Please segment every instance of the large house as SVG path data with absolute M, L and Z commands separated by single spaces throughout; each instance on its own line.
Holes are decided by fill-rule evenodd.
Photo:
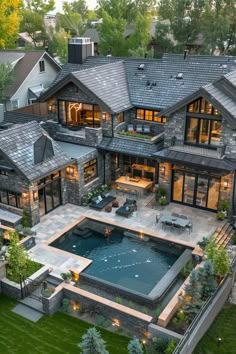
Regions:
M 49 87 L 54 80 L 61 69 L 60 65 L 46 52 L 42 50 L 33 50 L 29 51 L 17 50 L 0 50 L 0 63 L 5 64 L 10 64 L 13 69 L 13 82 L 6 92 L 6 101 L 5 105 L 7 110 L 13 110 L 31 104 L 37 100 L 42 91 Z
M 41 95 L 37 105 L 47 105 L 47 114 L 39 115 L 30 114 L 23 109 L 6 113 L 5 118 L 6 123 L 26 123 L 19 128 L 24 136 L 19 146 L 19 151 L 30 144 L 32 148 L 49 152 L 43 155 L 46 170 L 42 170 L 42 175 L 35 176 L 24 191 L 16 186 L 15 193 L 28 192 L 28 209 L 32 224 L 38 223 L 41 215 L 49 212 L 59 205 L 68 202 L 80 204 L 83 196 L 97 186 L 114 181 L 122 175 L 150 182 L 152 193 L 157 185 L 162 186 L 167 189 L 169 201 L 216 212 L 220 201 L 228 201 L 231 206 L 231 216 L 235 216 L 236 122 L 236 58 L 169 54 L 158 60 L 126 58 L 100 57 L 90 56 L 93 52 L 93 46 L 88 39 L 70 39 L 69 44 L 69 60 L 48 90 Z M 54 144 L 63 151 L 64 160 L 51 168 L 52 148 Z M 38 136 L 29 142 L 26 138 L 28 129 L 42 131 L 43 139 Z M 48 184 L 52 184 L 54 172 L 60 181 L 57 185 L 58 194 L 54 203 L 54 191 Z M 8 187 L 0 180 L 0 190 L 8 193 Z M 0 139 L 14 131 L 14 127 L 0 134 Z M 37 170 L 37 164 L 31 160 L 32 172 Z M 40 146 L 42 140 L 45 147 Z M 7 160 L 8 151 L 4 155 Z

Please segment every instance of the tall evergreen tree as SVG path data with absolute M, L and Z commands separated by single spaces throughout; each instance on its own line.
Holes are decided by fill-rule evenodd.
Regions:
M 109 354 L 107 350 L 106 349 L 105 341 L 101 338 L 101 336 L 100 332 L 95 329 L 97 328 L 89 328 L 86 333 L 82 336 L 82 340 L 79 346 L 81 349 L 81 353 L 84 354 Z
M 217 283 L 215 277 L 214 268 L 212 263 L 210 260 L 206 260 L 204 263 L 203 267 L 198 269 L 199 277 L 199 279 L 201 283 L 201 298 L 203 301 L 207 300 L 208 297 L 212 295 L 215 290 L 217 286 Z
M 139 340 L 135 337 L 133 339 L 132 338 L 128 344 L 128 353 L 131 354 L 143 354 L 143 347 Z
M 184 312 L 187 316 L 190 321 L 194 320 L 193 319 L 199 311 L 202 305 L 201 294 L 201 285 L 199 281 L 199 275 L 197 270 L 193 270 L 190 275 L 189 283 L 185 286 L 185 303 L 183 309 Z

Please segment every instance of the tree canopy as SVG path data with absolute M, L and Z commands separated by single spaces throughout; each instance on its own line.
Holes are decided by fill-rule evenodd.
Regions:
M 5 48 L 14 46 L 15 42 L 17 36 L 20 23 L 19 9 L 21 4 L 21 0 L 1 0 L 0 5 L 0 48 Z
M 185 46 L 196 52 L 211 54 L 213 54 L 217 48 L 218 54 L 226 54 L 233 50 L 236 43 L 236 23 L 235 19 L 236 15 L 236 5 L 235 0 L 160 0 L 159 7 L 159 12 L 160 20 L 168 20 L 169 24 L 167 33 L 159 33 L 162 42 L 166 38 L 167 34 L 173 36 L 173 38 L 176 42 L 175 47 L 175 51 L 182 51 Z

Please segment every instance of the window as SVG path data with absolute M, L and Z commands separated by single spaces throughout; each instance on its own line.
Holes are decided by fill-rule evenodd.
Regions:
M 220 141 L 220 137 L 222 128 L 222 121 L 220 120 L 216 120 L 191 117 L 187 117 L 186 123 L 185 142 L 193 144 L 202 145 L 212 145 L 210 146 L 218 145 Z
M 117 118 L 117 122 L 120 123 L 124 122 L 124 112 L 120 112 L 119 114 L 118 112 Z
M 97 179 L 97 159 L 94 159 L 84 164 L 84 180 L 85 184 L 86 184 L 95 179 L 96 177 Z
M 20 194 L 15 192 L 9 191 L 0 190 L 0 203 L 1 203 L 15 207 L 20 208 L 22 208 L 22 198 Z
M 215 116 L 216 115 L 220 115 L 219 111 L 213 107 L 211 103 L 207 102 L 204 98 L 199 98 L 199 99 L 191 103 L 187 106 L 187 112 L 192 113 L 198 113 L 207 115 L 211 115 Z
M 40 72 L 45 72 L 45 64 L 44 60 L 41 60 L 40 62 L 39 60 L 39 64 Z
M 0 175 L 8 176 L 8 172 L 3 170 L 0 170 Z
M 11 103 L 12 109 L 14 110 L 19 108 L 19 101 L 17 100 L 12 100 Z
M 159 112 L 157 111 L 147 110 L 141 109 L 137 109 L 136 112 L 136 119 L 139 119 L 148 121 L 152 121 L 160 123 L 165 123 L 166 121 L 166 117 L 163 117 L 159 116 Z

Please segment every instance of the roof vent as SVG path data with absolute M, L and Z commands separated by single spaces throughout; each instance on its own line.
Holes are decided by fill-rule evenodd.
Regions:
M 152 86 L 157 86 L 157 85 L 156 81 L 153 81 L 152 84 Z
M 220 67 L 224 69 L 228 68 L 227 67 L 227 64 L 220 64 Z
M 145 64 L 143 63 L 138 65 L 138 70 L 144 70 L 145 66 Z
M 151 83 L 149 80 L 146 82 L 146 86 L 149 86 Z
M 183 73 L 179 72 L 176 76 L 176 79 L 183 79 Z

